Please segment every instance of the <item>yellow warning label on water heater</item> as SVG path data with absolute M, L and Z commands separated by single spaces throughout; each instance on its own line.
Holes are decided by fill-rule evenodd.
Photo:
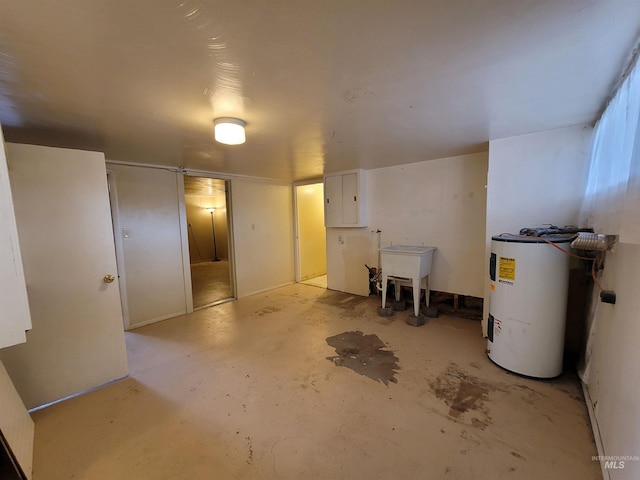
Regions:
M 508 280 L 515 281 L 515 276 L 516 260 L 513 258 L 499 257 L 499 277 Z

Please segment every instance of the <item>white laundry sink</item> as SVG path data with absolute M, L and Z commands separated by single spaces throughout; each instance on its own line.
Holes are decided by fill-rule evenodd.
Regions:
M 425 286 L 426 294 L 426 305 L 429 306 L 429 294 L 428 279 L 432 264 L 433 253 L 437 247 L 427 246 L 416 246 L 398 245 L 381 248 L 379 250 L 381 258 L 382 284 L 382 308 L 386 307 L 386 297 L 387 283 L 390 278 L 396 286 L 396 299 L 399 300 L 399 285 L 404 284 L 410 285 L 413 289 L 414 305 L 414 313 L 416 317 L 419 315 L 419 305 L 420 291 L 422 280 L 426 280 Z M 410 280 L 410 281 L 402 281 L 403 279 Z

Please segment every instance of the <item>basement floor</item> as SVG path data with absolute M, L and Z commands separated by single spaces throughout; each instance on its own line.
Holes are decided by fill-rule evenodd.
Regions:
M 478 321 L 442 316 L 421 327 L 410 327 L 404 321 L 408 312 L 397 312 L 391 319 L 376 316 L 379 299 L 353 296 L 299 283 L 151 325 L 126 333 L 131 377 L 33 413 L 36 429 L 33 480 L 254 479 L 601 479 L 599 464 L 590 458 L 597 455 L 582 394 L 576 375 L 568 372 L 554 381 L 536 381 L 509 374 L 488 361 Z

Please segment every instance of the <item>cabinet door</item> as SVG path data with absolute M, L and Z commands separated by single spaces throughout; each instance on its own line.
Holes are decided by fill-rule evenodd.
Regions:
M 358 197 L 359 194 L 358 189 L 358 178 L 356 172 L 342 175 L 342 223 L 345 225 L 357 225 L 359 222 Z
M 341 226 L 343 222 L 342 215 L 342 193 L 343 187 L 341 175 L 337 175 L 333 176 L 327 176 L 325 179 L 324 191 L 325 197 L 325 225 L 329 227 L 337 226 Z

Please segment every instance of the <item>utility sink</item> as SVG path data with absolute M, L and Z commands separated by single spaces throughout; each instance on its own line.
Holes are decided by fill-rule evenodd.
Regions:
M 404 284 L 412 286 L 413 290 L 414 306 L 414 313 L 417 318 L 419 315 L 419 304 L 421 284 L 423 279 L 425 279 L 426 302 L 427 308 L 429 305 L 429 292 L 428 279 L 432 264 L 433 253 L 437 247 L 427 246 L 416 246 L 398 245 L 381 248 L 379 249 L 381 260 L 382 282 L 382 308 L 384 309 L 386 305 L 386 293 L 388 280 L 393 280 L 396 287 L 396 300 L 399 300 L 399 290 L 398 286 Z

